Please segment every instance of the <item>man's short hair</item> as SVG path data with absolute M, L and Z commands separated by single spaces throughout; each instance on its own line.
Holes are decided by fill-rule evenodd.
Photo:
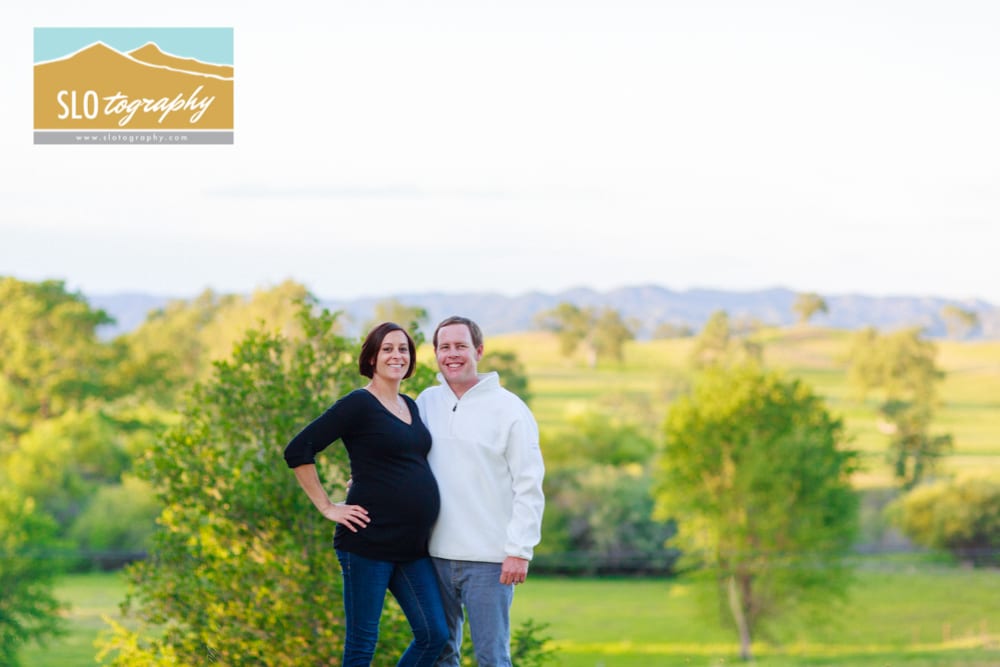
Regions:
M 470 332 L 474 348 L 478 349 L 483 346 L 484 339 L 482 331 L 475 322 L 468 318 L 460 316 L 450 316 L 439 323 L 433 335 L 432 341 L 435 351 L 438 343 L 438 333 L 440 329 L 446 326 L 457 325 L 463 325 L 467 326 Z

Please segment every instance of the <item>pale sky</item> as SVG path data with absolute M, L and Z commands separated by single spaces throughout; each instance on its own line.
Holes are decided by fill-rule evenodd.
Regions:
M 637 284 L 746 290 L 779 286 L 828 294 L 919 295 L 1000 300 L 1000 3 L 985 1 L 590 1 L 284 1 L 279 3 L 179 2 L 151 5 L 107 0 L 79 3 L 42 1 L 0 11 L 0 274 L 31 280 L 56 277 L 85 292 L 140 291 L 186 297 L 205 289 L 244 292 L 289 278 L 305 283 L 318 297 L 336 299 L 429 291 L 518 293 L 584 287 L 602 290 Z M 32 43 L 34 27 L 234 27 L 237 142 L 232 146 L 32 146 Z

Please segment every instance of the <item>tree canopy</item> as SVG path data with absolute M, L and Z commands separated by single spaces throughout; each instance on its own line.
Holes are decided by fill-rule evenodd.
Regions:
M 825 299 L 817 293 L 811 292 L 797 294 L 792 307 L 793 311 L 798 315 L 799 324 L 806 324 L 818 313 L 829 313 L 828 305 Z
M 536 317 L 536 322 L 542 329 L 554 332 L 558 336 L 561 351 L 564 356 L 571 356 L 582 342 L 587 347 L 588 359 L 591 366 L 595 366 L 600 359 L 624 361 L 624 343 L 635 339 L 635 325 L 625 321 L 618 310 L 606 307 L 602 309 L 588 307 L 583 308 L 567 302 L 562 302 L 554 308 L 540 313 Z
M 499 374 L 502 386 L 515 394 L 526 403 L 530 403 L 531 393 L 529 386 L 529 380 L 525 369 L 515 352 L 507 350 L 487 350 L 478 364 L 479 371 L 484 373 L 494 371 Z
M 28 430 L 34 422 L 57 416 L 73 408 L 82 407 L 88 399 L 96 397 L 107 398 L 115 393 L 108 381 L 108 371 L 115 360 L 113 350 L 102 344 L 97 335 L 97 328 L 113 321 L 104 311 L 92 309 L 80 294 L 68 292 L 62 281 L 24 282 L 11 277 L 0 277 L 0 302 L 4 311 L 0 324 L 0 442 L 5 438 L 16 438 Z
M 691 394 L 678 400 L 670 409 L 665 425 L 665 444 L 657 478 L 656 496 L 659 515 L 678 520 L 678 541 L 689 562 L 693 560 L 716 578 L 739 634 L 742 657 L 749 658 L 752 639 L 759 627 L 802 603 L 844 592 L 849 572 L 842 559 L 850 546 L 856 525 L 857 501 L 848 479 L 856 464 L 856 454 L 841 447 L 842 425 L 803 383 L 760 370 L 753 364 L 726 369 L 717 367 L 705 372 Z
M 711 315 L 696 338 L 690 354 L 690 363 L 698 369 L 720 366 L 738 365 L 750 361 L 760 362 L 762 355 L 762 349 L 760 345 L 738 331 L 733 325 L 727 312 L 719 309 Z
M 972 309 L 964 308 L 956 304 L 946 304 L 941 311 L 941 315 L 945 322 L 946 329 L 951 337 L 958 339 L 964 338 L 976 330 L 980 325 L 980 319 L 978 313 Z
M 1000 565 L 1000 477 L 980 474 L 967 474 L 954 479 L 942 480 L 919 486 L 896 500 L 887 510 L 890 517 L 910 539 L 925 547 L 948 550 L 964 562 L 981 565 Z
M 31 641 L 43 642 L 61 633 L 63 626 L 58 614 L 63 607 L 52 593 L 53 580 L 60 569 L 56 552 L 59 546 L 55 536 L 56 523 L 37 511 L 33 499 L 19 496 L 9 489 L 0 485 L 0 583 L 0 664 L 11 667 L 19 667 L 18 652 L 24 644 Z
M 937 349 L 934 343 L 923 338 L 919 328 L 912 328 L 884 335 L 870 327 L 855 334 L 850 353 L 848 377 L 861 397 L 872 391 L 881 391 L 882 400 L 879 411 L 890 435 L 889 455 L 896 479 L 905 490 L 915 487 L 933 467 L 936 461 L 953 443 L 949 434 L 930 434 L 930 428 L 938 401 L 936 388 L 945 375 L 936 364 Z
M 235 347 L 231 358 L 217 363 L 210 379 L 193 387 L 179 423 L 147 453 L 139 472 L 154 486 L 162 511 L 149 559 L 131 566 L 129 609 L 138 631 L 119 626 L 104 648 L 114 665 L 151 664 L 199 664 L 208 657 L 223 664 L 321 665 L 342 651 L 341 583 L 335 567 L 331 568 L 332 525 L 316 512 L 296 484 L 281 455 L 285 444 L 293 434 L 342 394 L 362 384 L 356 368 L 357 343 L 335 335 L 336 318 L 326 312 L 315 316 L 306 306 L 300 312 L 300 336 L 293 338 L 274 332 L 249 331 Z M 349 476 L 344 448 L 334 445 L 317 462 L 326 485 L 335 494 Z M 399 641 L 406 624 L 396 607 L 384 616 L 384 641 Z M 418 392 L 410 379 L 405 389 Z
M 405 328 L 412 336 L 416 336 L 421 327 L 426 326 L 429 321 L 428 311 L 424 307 L 407 305 L 395 298 L 380 301 L 375 304 L 373 317 L 364 324 L 362 332 L 366 333 L 379 324 L 385 322 L 393 322 Z

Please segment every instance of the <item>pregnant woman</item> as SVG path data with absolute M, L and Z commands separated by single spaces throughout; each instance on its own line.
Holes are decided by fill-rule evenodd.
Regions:
M 438 488 L 426 459 L 432 442 L 412 399 L 399 393 L 400 382 L 412 374 L 415 363 L 414 341 L 403 328 L 393 323 L 382 323 L 366 336 L 359 357 L 359 371 L 371 381 L 363 388 L 344 395 L 292 439 L 284 451 L 285 460 L 313 504 L 329 520 L 336 523 L 334 545 L 343 573 L 346 636 L 343 659 L 344 667 L 368 667 L 374 656 L 386 590 L 394 595 L 410 624 L 414 638 L 397 663 L 404 667 L 432 667 L 449 637 L 434 568 L 427 554 L 428 539 L 440 507 Z M 333 503 L 320 483 L 314 456 L 341 438 L 350 458 L 352 483 L 345 503 Z

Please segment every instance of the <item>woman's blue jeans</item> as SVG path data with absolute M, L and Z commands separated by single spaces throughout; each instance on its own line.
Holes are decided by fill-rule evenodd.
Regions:
M 415 636 L 397 664 L 401 667 L 433 667 L 449 637 L 436 574 L 429 557 L 407 562 L 397 562 L 369 559 L 350 552 L 337 550 L 344 581 L 343 592 L 346 632 L 343 661 L 343 667 L 368 667 L 373 659 L 378 638 L 380 620 L 386 591 L 391 592 L 403 611 Z

